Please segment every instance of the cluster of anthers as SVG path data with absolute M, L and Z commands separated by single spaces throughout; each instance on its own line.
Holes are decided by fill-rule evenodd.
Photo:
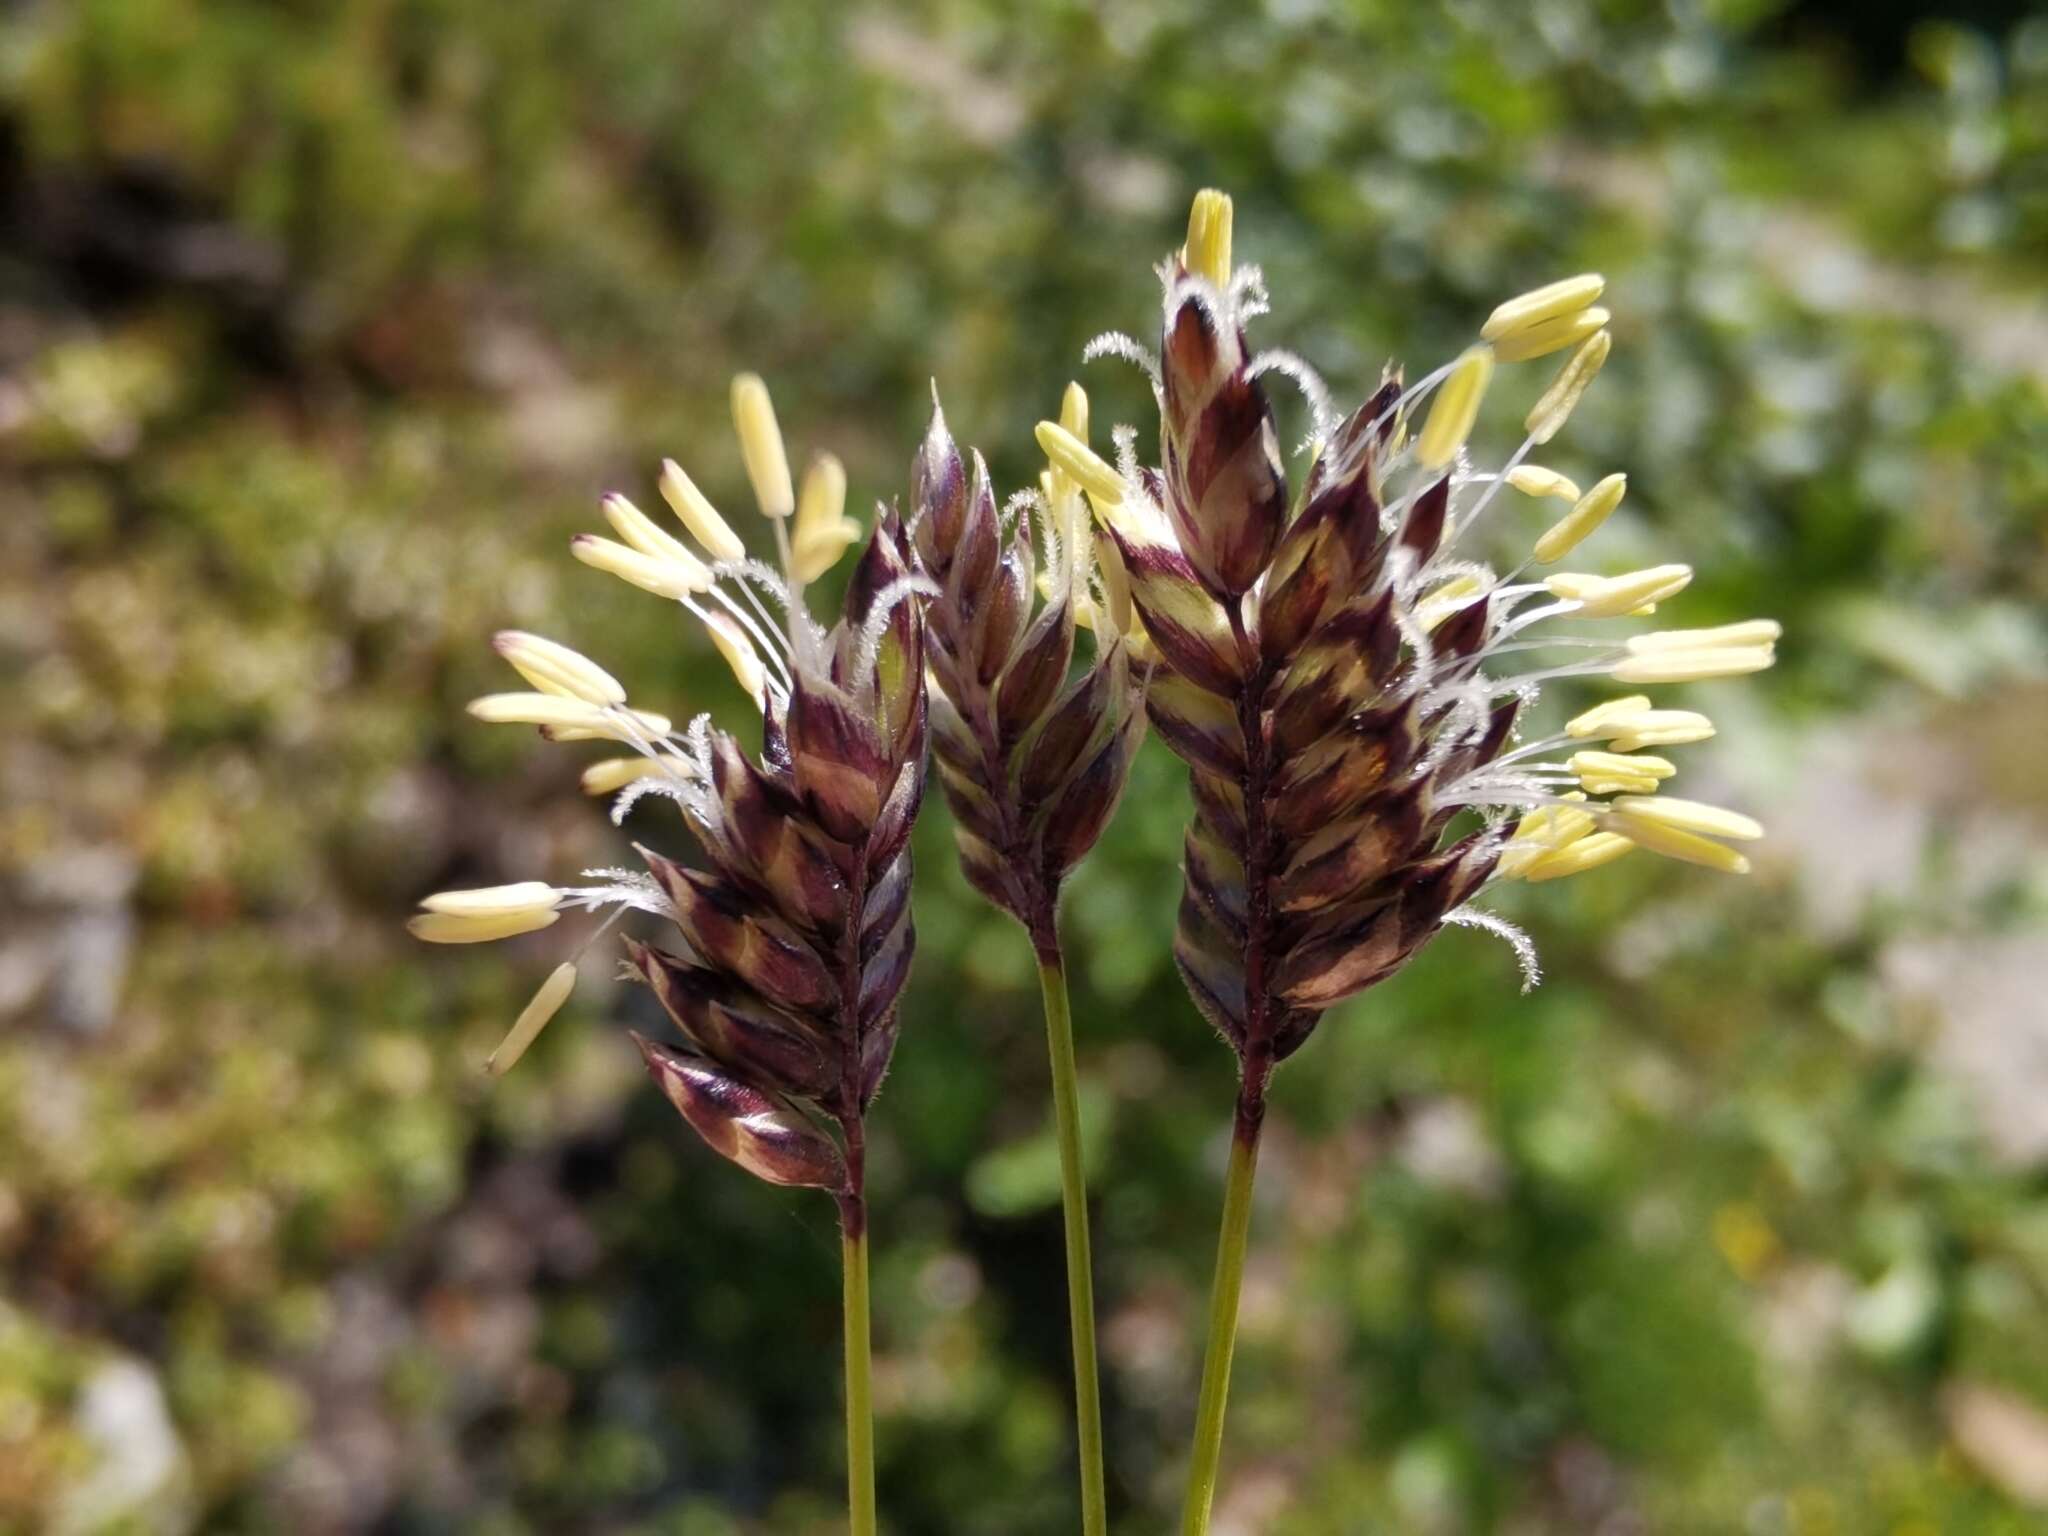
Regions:
M 538 931 L 572 910 L 611 909 L 611 916 L 546 980 L 489 1063 L 494 1074 L 510 1069 L 570 995 L 581 954 L 624 912 L 637 909 L 673 923 L 671 951 L 629 941 L 629 972 L 652 988 L 685 1038 L 682 1051 L 641 1040 L 651 1071 L 684 1116 L 716 1149 L 773 1182 L 817 1185 L 859 1200 L 859 1119 L 886 1069 L 911 951 L 908 836 L 924 785 L 925 731 L 920 596 L 930 585 L 912 574 L 902 526 L 884 510 L 848 585 L 844 618 L 827 630 L 807 610 L 803 591 L 862 536 L 844 511 L 845 475 L 837 460 L 821 455 L 796 490 L 766 387 L 748 374 L 734 381 L 731 406 L 748 477 L 777 543 L 779 569 L 750 557 L 740 537 L 675 462 L 664 463 L 659 490 L 695 546 L 668 532 L 621 494 L 604 497 L 602 511 L 616 538 L 579 534 L 571 544 L 577 560 L 679 605 L 702 625 L 761 714 L 759 761 L 702 714 L 680 731 L 665 716 L 634 707 L 612 674 L 569 647 L 521 632 L 500 633 L 494 646 L 532 690 L 489 695 L 469 705 L 479 720 L 535 726 L 550 741 L 606 741 L 633 749 L 584 770 L 585 790 L 612 796 L 615 823 L 649 793 L 675 801 L 711 867 L 691 871 L 643 847 L 649 871 L 594 869 L 581 887 L 532 882 L 430 895 L 411 930 L 429 942 L 472 943 Z
M 1319 1008 L 1390 973 L 1445 922 L 1485 927 L 1513 941 L 1533 981 L 1533 951 L 1516 929 L 1464 904 L 1492 879 L 1543 881 L 1592 869 L 1640 848 L 1732 873 L 1749 868 L 1736 844 L 1762 835 L 1752 818 L 1660 792 L 1677 767 L 1652 751 L 1713 736 L 1708 718 L 1631 693 L 1575 715 L 1560 730 L 1516 743 L 1516 721 L 1549 682 L 1598 677 L 1637 687 L 1730 677 L 1770 667 L 1780 626 L 1769 620 L 1614 637 L 1562 625 L 1645 616 L 1691 583 L 1691 568 L 1673 563 L 1613 575 L 1556 569 L 1622 505 L 1627 479 L 1612 473 L 1586 488 L 1529 458 L 1556 437 L 1607 358 L 1611 343 L 1600 275 L 1570 277 L 1499 305 L 1466 352 L 1409 386 L 1395 373 L 1353 414 L 1339 415 L 1317 375 L 1292 352 L 1250 350 L 1244 326 L 1267 308 L 1260 270 L 1231 264 L 1231 200 L 1207 191 L 1196 198 L 1186 245 L 1160 269 L 1166 297 L 1160 353 L 1121 333 L 1098 338 L 1088 352 L 1133 360 L 1149 373 L 1161 413 L 1161 467 L 1141 466 L 1132 429 L 1119 429 L 1114 466 L 1052 421 L 1037 429 L 1048 456 L 1084 489 L 1127 566 L 1142 655 L 1156 645 L 1167 667 L 1150 692 L 1152 724 L 1192 768 L 1197 806 L 1179 959 L 1199 1002 L 1241 1049 L 1249 1015 Z M 1474 463 L 1467 446 L 1497 366 L 1557 355 L 1567 358 L 1525 416 L 1523 441 L 1497 470 Z M 1505 491 L 1565 509 L 1520 563 L 1503 573 L 1469 553 Z M 1262 378 L 1292 379 L 1313 413 L 1306 484 L 1291 498 Z M 1459 810 L 1477 813 L 1480 829 L 1450 844 Z

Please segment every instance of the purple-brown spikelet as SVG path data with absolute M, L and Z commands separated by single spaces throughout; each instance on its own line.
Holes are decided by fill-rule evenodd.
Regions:
M 1054 953 L 1053 915 L 1060 883 L 1099 838 L 1121 796 L 1144 727 L 1141 682 L 1096 574 L 1093 530 L 1078 488 L 1057 470 L 1044 476 L 1039 491 L 1018 499 L 1007 529 L 979 452 L 968 467 L 937 406 L 913 467 L 913 544 L 920 567 L 934 587 L 925 609 L 933 752 L 954 822 L 963 869 L 979 893 L 1026 925 L 1042 957 Z M 1084 666 L 1072 666 L 1084 618 L 1095 639 Z M 1069 392 L 1069 415 L 1086 407 L 1077 389 Z
M 615 822 L 648 797 L 672 801 L 703 855 L 698 869 L 636 844 L 648 871 L 590 870 L 599 884 L 560 888 L 536 882 L 430 897 L 413 931 L 436 942 L 467 942 L 535 931 L 573 909 L 643 912 L 669 925 L 663 937 L 626 940 L 628 971 L 651 989 L 678 1030 L 678 1044 L 635 1037 L 656 1082 L 712 1148 L 772 1183 L 820 1187 L 836 1195 L 850 1235 L 864 1225 L 864 1115 L 889 1065 L 913 944 L 909 835 L 925 786 L 927 722 L 921 593 L 900 515 L 882 508 L 847 584 L 842 616 L 828 629 L 812 618 L 803 592 L 861 538 L 859 526 L 844 515 L 845 473 L 830 455 L 815 459 L 797 495 L 765 385 L 746 374 L 733 382 L 734 422 L 758 505 L 774 530 L 778 563 L 759 562 L 678 464 L 664 464 L 660 491 L 693 543 L 667 532 L 621 494 L 601 502 L 616 539 L 584 534 L 571 541 L 576 559 L 675 604 L 707 633 L 760 714 L 758 753 L 703 714 L 679 731 L 666 716 L 627 706 L 624 685 L 578 651 L 534 635 L 506 631 L 495 647 L 535 691 L 492 695 L 470 706 L 482 720 L 537 725 L 551 741 L 612 741 L 637 754 L 591 764 L 582 777 L 588 793 L 615 794 Z M 510 1069 L 570 994 L 575 961 L 559 965 L 490 1063 L 494 1072 Z
M 707 1147 L 771 1184 L 824 1189 L 836 1199 L 842 1236 L 848 1499 L 852 1530 L 876 1532 L 864 1118 L 890 1064 L 913 947 L 910 835 L 925 786 L 924 579 L 914 574 L 900 516 L 882 508 L 847 587 L 842 616 L 828 630 L 811 617 L 804 591 L 862 537 L 845 510 L 846 473 L 829 454 L 814 459 L 798 492 L 765 383 L 748 373 L 732 384 L 733 421 L 756 504 L 774 530 L 777 566 L 760 562 L 678 464 L 664 463 L 660 493 L 693 542 L 683 542 L 616 493 L 600 504 L 617 539 L 584 534 L 571 541 L 576 559 L 675 604 L 705 631 L 762 719 L 757 756 L 702 714 L 679 732 L 667 716 L 628 706 L 624 685 L 593 661 L 559 642 L 508 630 L 494 646 L 534 691 L 479 698 L 470 712 L 487 721 L 536 725 L 549 740 L 615 742 L 636 754 L 589 764 L 581 778 L 586 793 L 614 795 L 615 822 L 648 796 L 672 800 L 703 855 L 700 869 L 636 844 L 647 870 L 587 870 L 595 885 L 561 888 L 537 881 L 429 896 L 410 927 L 429 942 L 468 943 L 538 932 L 570 910 L 616 909 L 583 948 L 630 910 L 668 925 L 655 942 L 626 939 L 627 971 L 652 991 L 681 1037 L 672 1045 L 634 1034 L 652 1078 Z M 494 1073 L 511 1069 L 570 996 L 578 969 L 576 957 L 556 966 L 488 1063 Z
M 1165 498 L 1189 551 L 1183 558 L 1117 529 L 1132 579 L 1133 600 L 1173 675 L 1154 684 L 1150 712 L 1158 732 L 1190 766 L 1195 813 L 1185 844 L 1186 879 L 1174 953 L 1198 1006 L 1248 1062 L 1277 1063 L 1305 1041 L 1323 1009 L 1395 971 L 1491 873 L 1498 841 L 1479 832 L 1440 847 L 1448 814 L 1435 804 L 1437 782 L 1497 754 L 1514 715 L 1514 699 L 1499 707 L 1485 736 L 1431 763 L 1435 735 L 1451 713 L 1424 696 L 1444 675 L 1409 666 L 1393 594 L 1394 551 L 1429 543 L 1442 525 L 1442 496 L 1420 497 L 1395 527 L 1383 529 L 1374 472 L 1396 388 L 1390 385 L 1345 423 L 1312 473 L 1301 513 L 1282 532 L 1272 509 L 1286 498 L 1269 407 L 1257 381 L 1245 378 L 1241 337 L 1222 345 L 1170 344 L 1162 360 L 1167 399 L 1207 399 L 1164 450 L 1197 466 L 1219 459 L 1214 441 L 1235 442 L 1228 482 L 1168 471 Z M 1190 299 L 1168 332 L 1208 334 L 1214 318 Z M 1257 562 L 1236 559 L 1244 524 L 1272 525 Z M 1268 582 L 1258 603 L 1239 600 L 1263 576 Z M 1438 656 L 1454 656 L 1457 636 L 1439 636 Z M 1183 378 L 1190 363 L 1228 376 Z M 1231 505 L 1245 494 L 1252 502 L 1240 519 Z
M 1160 411 L 1160 468 L 1142 467 L 1126 433 L 1114 469 L 1052 422 L 1038 429 L 1050 456 L 1083 486 L 1120 552 L 1143 644 L 1164 663 L 1146 698 L 1153 728 L 1190 767 L 1195 814 L 1188 833 L 1175 959 L 1201 1010 L 1240 1054 L 1252 1103 L 1272 1066 L 1300 1047 L 1325 1009 L 1394 973 L 1449 921 L 1493 928 L 1530 955 L 1518 932 L 1466 905 L 1494 877 L 1545 879 L 1594 867 L 1638 845 L 1731 870 L 1747 866 L 1715 838 L 1754 836 L 1747 818 L 1648 795 L 1673 766 L 1627 748 L 1711 734 L 1703 718 L 1621 699 L 1526 747 L 1512 742 L 1518 715 L 1548 678 L 1600 674 L 1646 683 L 1732 674 L 1768 665 L 1776 626 L 1764 622 L 1625 640 L 1525 635 L 1540 620 L 1644 613 L 1690 579 L 1682 565 L 1608 577 L 1563 574 L 1524 582 L 1452 552 L 1504 487 L 1573 504 L 1535 548 L 1546 565 L 1583 541 L 1620 502 L 1626 481 L 1611 475 L 1588 492 L 1522 459 L 1555 434 L 1607 354 L 1599 277 L 1573 278 L 1500 306 L 1479 345 L 1409 389 L 1394 372 L 1347 418 L 1330 409 L 1320 380 L 1293 354 L 1251 351 L 1244 323 L 1266 307 L 1259 273 L 1230 267 L 1230 200 L 1210 192 L 1197 197 L 1188 244 L 1161 268 L 1165 300 L 1158 356 L 1126 337 L 1107 337 L 1095 347 L 1145 363 Z M 1498 474 L 1472 469 L 1463 450 L 1495 363 L 1569 348 L 1577 349 L 1528 418 L 1529 438 Z M 1290 487 L 1264 377 L 1278 373 L 1300 384 L 1313 409 L 1313 455 L 1298 494 Z M 1504 677 L 1489 664 L 1559 643 L 1602 653 L 1565 665 Z M 1541 762 L 1535 754 L 1579 741 L 1616 740 L 1618 749 Z M 1419 432 L 1413 413 L 1432 394 L 1437 397 Z
M 921 680 L 922 630 L 895 514 L 883 514 L 853 575 L 844 616 L 809 658 L 796 655 L 791 688 L 769 693 L 761 755 L 751 761 L 732 735 L 704 726 L 695 741 L 702 772 L 692 790 L 677 797 L 710 868 L 692 871 L 646 848 L 639 849 L 672 911 L 677 935 L 668 945 L 630 944 L 631 968 L 654 992 L 684 1040 L 681 1048 L 639 1039 L 651 1072 L 686 1119 L 713 1148 L 774 1183 L 815 1185 L 857 1202 L 860 1192 L 861 1120 L 887 1069 L 897 1030 L 897 1004 L 913 949 L 908 838 L 924 784 L 926 712 Z

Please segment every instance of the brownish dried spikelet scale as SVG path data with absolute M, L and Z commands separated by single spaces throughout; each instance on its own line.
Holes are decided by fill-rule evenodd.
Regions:
M 1397 609 L 1396 578 L 1433 554 L 1444 534 L 1449 480 L 1422 493 L 1394 528 L 1383 527 L 1378 476 L 1393 439 L 1399 383 L 1391 378 L 1322 446 L 1293 517 L 1270 404 L 1248 365 L 1243 334 L 1221 323 L 1215 292 L 1179 269 L 1171 280 L 1161 359 L 1162 474 L 1143 476 L 1147 497 L 1163 510 L 1174 537 L 1147 540 L 1142 517 L 1113 520 L 1136 608 L 1169 670 L 1147 693 L 1154 729 L 1190 767 L 1196 812 L 1185 841 L 1185 883 L 1174 953 L 1193 998 L 1257 1077 L 1300 1047 L 1326 1008 L 1395 972 L 1490 875 L 1497 856 L 1495 841 L 1479 833 L 1442 846 L 1450 811 L 1436 808 L 1433 790 L 1499 754 L 1507 739 L 1516 703 L 1500 705 L 1482 736 L 1422 772 L 1445 711 L 1425 705 Z M 1431 684 L 1440 688 L 1485 638 L 1487 603 L 1463 608 L 1431 637 Z
M 933 754 L 954 821 L 963 870 L 977 890 L 1028 928 L 1042 956 L 1054 952 L 1053 911 L 1060 883 L 1099 838 L 1123 791 L 1144 726 L 1141 686 L 1123 637 L 1098 626 L 1092 656 L 1076 671 L 1077 602 L 1087 600 L 1082 552 L 1067 551 L 1068 572 L 1033 616 L 1039 553 L 1026 511 L 1006 537 L 984 462 L 975 452 L 970 472 L 937 407 L 913 468 L 913 546 L 921 569 L 937 590 L 925 606 Z M 1087 537 L 1085 515 L 1069 536 Z
M 901 586 L 910 576 L 900 521 L 884 513 L 851 580 L 843 618 L 826 637 L 820 665 L 798 667 L 790 698 L 769 708 L 758 762 L 725 732 L 711 731 L 709 794 L 682 804 L 710 868 L 691 870 L 645 848 L 639 850 L 674 909 L 680 940 L 672 949 L 629 942 L 631 970 L 652 989 L 684 1039 L 679 1048 L 636 1037 L 656 1082 L 711 1147 L 770 1182 L 828 1188 L 859 1218 L 864 1111 L 881 1085 L 897 1034 L 897 1005 L 912 957 L 910 830 L 923 792 L 927 722 L 922 675 L 923 623 Z M 889 604 L 878 646 L 862 638 L 871 613 Z

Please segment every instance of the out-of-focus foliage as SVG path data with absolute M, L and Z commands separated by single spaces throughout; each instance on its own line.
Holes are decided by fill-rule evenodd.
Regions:
M 837 1503 L 836 1264 L 828 1205 L 755 1185 L 706 1156 L 639 1080 L 616 992 L 591 983 L 526 1066 L 486 1093 L 476 1065 L 560 944 L 422 954 L 397 924 L 423 890 L 614 863 L 621 840 L 576 793 L 570 753 L 465 721 L 459 702 L 501 681 L 482 641 L 509 623 L 585 646 L 661 709 L 739 705 L 698 639 L 561 556 L 604 487 L 643 488 L 664 451 L 737 503 L 724 380 L 741 363 L 768 374 L 795 437 L 842 453 L 857 489 L 900 495 L 931 377 L 1007 486 L 1034 472 L 1029 435 L 1096 330 L 1149 325 L 1152 277 L 1194 186 L 1226 185 L 1277 301 L 1267 329 L 1355 397 L 1390 355 L 1434 363 L 1505 293 L 1589 265 L 1611 274 L 1618 352 L 1555 460 L 1569 474 L 1626 467 L 1633 492 L 1598 553 L 1697 564 L 1684 622 L 1772 612 L 1788 625 L 1777 673 L 1701 697 L 1745 752 L 1698 751 L 1687 771 L 1773 824 L 1755 879 L 1732 883 L 1643 860 L 1517 897 L 1551 977 L 1522 998 L 1508 956 L 1461 932 L 1330 1024 L 1280 1081 L 1259 1206 L 1219 1531 L 2022 1532 L 2048 1518 L 2048 872 L 2048 404 L 2048 24 L 1896 24 L 1882 8 L 1588 0 L 1273 0 L 1257 5 L 398 0 L 48 0 L 14 7 L 0 42 L 0 1530 L 823 1532 Z M 1072 1521 L 1056 1183 L 1029 955 L 958 877 L 936 803 L 921 835 L 920 963 L 873 1153 L 883 1502 L 899 1532 L 1040 1533 Z M 1167 962 L 1184 794 L 1172 761 L 1148 749 L 1121 817 L 1070 889 L 1119 1530 L 1166 1530 L 1191 1408 L 1230 1080 Z M 1106 363 L 1084 373 L 1105 421 L 1147 414 L 1139 376 Z

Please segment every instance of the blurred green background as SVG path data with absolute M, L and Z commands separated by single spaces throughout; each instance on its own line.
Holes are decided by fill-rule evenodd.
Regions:
M 1549 980 L 1524 998 L 1505 949 L 1465 932 L 1337 1015 L 1280 1080 L 1262 1179 L 1217 1533 L 1981 1533 L 2048 1530 L 2048 21 L 1989 3 L 1935 22 L 1901 0 L 1281 0 L 1205 7 L 952 0 L 893 7 L 714 0 L 23 0 L 0 21 L 0 1531 L 804 1534 L 841 1522 L 836 1248 L 829 1201 L 760 1185 L 709 1155 L 644 1084 L 622 1028 L 649 1008 L 598 964 L 529 1064 L 487 1092 L 478 1063 L 565 941 L 428 952 L 399 923 L 423 891 L 618 863 L 624 839 L 574 787 L 584 753 L 466 721 L 462 701 L 504 683 L 488 633 L 530 626 L 590 650 L 652 707 L 739 720 L 740 699 L 698 634 L 564 556 L 606 487 L 642 495 L 667 452 L 731 507 L 745 504 L 723 396 L 736 366 L 769 376 L 796 451 L 842 454 L 860 504 L 902 493 L 931 378 L 1008 487 L 1036 471 L 1030 435 L 1097 330 L 1153 324 L 1154 277 L 1200 184 L 1237 194 L 1239 256 L 1266 265 L 1276 304 L 1262 337 L 1303 351 L 1352 399 L 1391 355 L 1432 365 L 1505 294 L 1586 266 L 1611 275 L 1617 355 L 1550 461 L 1570 473 L 1630 472 L 1631 500 L 1594 552 L 1607 567 L 1683 558 L 1702 572 L 1677 623 L 1776 614 L 1788 628 L 1774 674 L 1682 691 L 1724 734 L 1685 756 L 1693 792 L 1755 810 L 1774 830 L 1747 882 L 1639 858 L 1501 903 L 1536 934 Z M 1075 1527 L 1059 1229 L 1036 994 L 1022 937 L 967 892 L 934 794 L 921 832 L 920 949 L 897 1068 L 872 1122 L 882 1498 L 892 1531 L 1002 1536 Z M 1116 1529 L 1167 1531 L 1192 1414 L 1232 1066 L 1182 997 L 1168 958 L 1185 792 L 1175 763 L 1149 747 L 1125 809 L 1067 899 L 1092 1146 Z M 1103 420 L 1149 420 L 1141 379 L 1111 363 L 1082 371 Z M 1481 431 L 1503 438 L 1548 369 L 1517 370 Z M 638 835 L 681 843 L 651 808 Z

